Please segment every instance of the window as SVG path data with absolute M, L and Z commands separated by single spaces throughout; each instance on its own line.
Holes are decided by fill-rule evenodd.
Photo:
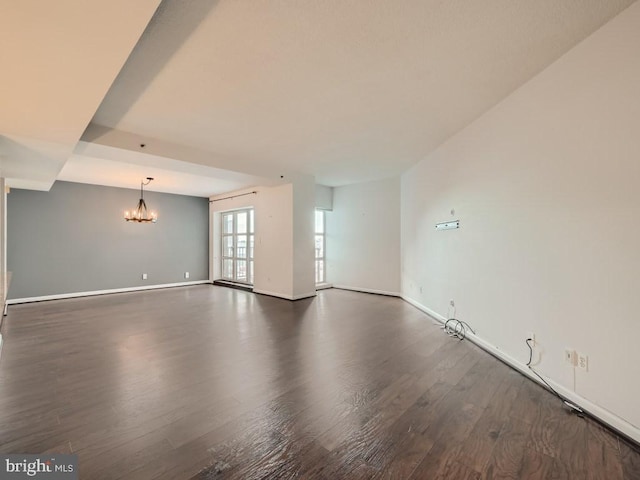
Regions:
M 228 280 L 242 283 L 253 284 L 254 232 L 254 213 L 253 209 L 248 209 L 222 213 L 222 278 Z
M 325 212 L 321 210 L 316 210 L 315 214 L 315 284 L 324 283 L 326 275 L 325 274 Z

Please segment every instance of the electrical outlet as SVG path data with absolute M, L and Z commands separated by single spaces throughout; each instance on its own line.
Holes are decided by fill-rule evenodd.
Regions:
M 184 278 L 187 279 L 189 279 L 189 274 L 190 276 L 189 272 L 185 272 L 184 274 Z
M 577 355 L 577 367 L 585 371 L 586 372 L 588 372 L 588 366 L 589 362 L 588 359 L 588 355 L 578 352 Z
M 527 332 L 526 335 L 527 340 L 530 340 L 529 344 L 532 346 L 536 345 L 536 341 L 535 334 L 534 332 Z
M 146 280 L 148 279 L 148 275 L 147 273 L 143 273 L 142 276 L 142 280 Z
M 564 356 L 565 362 L 572 366 L 576 367 L 578 363 L 578 359 L 577 354 L 574 349 L 570 349 L 566 348 Z

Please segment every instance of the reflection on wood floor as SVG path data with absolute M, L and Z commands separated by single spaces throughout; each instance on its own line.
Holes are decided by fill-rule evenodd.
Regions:
M 640 478 L 640 453 L 594 422 L 569 415 L 552 395 L 470 343 L 449 339 L 427 316 L 399 299 L 337 290 L 323 290 L 316 298 L 293 302 L 215 286 L 198 286 L 55 301 L 12 306 L 3 326 L 5 343 L 0 364 L 0 453 L 74 453 L 79 455 L 81 479 L 299 478 L 358 479 L 594 478 L 611 480 Z

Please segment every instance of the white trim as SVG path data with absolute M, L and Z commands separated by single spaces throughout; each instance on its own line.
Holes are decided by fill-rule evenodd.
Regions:
M 389 296 L 397 297 L 401 297 L 401 294 L 398 292 L 394 292 L 372 289 L 358 287 L 354 287 L 342 285 L 334 285 L 333 288 L 358 292 L 374 294 Z
M 408 303 L 432 317 L 442 323 L 446 322 L 447 318 L 441 315 L 425 306 L 406 296 L 402 295 L 401 298 Z
M 287 295 L 279 293 L 262 290 L 256 290 L 254 287 L 253 293 L 271 296 L 280 298 L 288 300 L 297 300 L 316 296 L 316 291 L 310 293 L 295 295 Z
M 316 291 L 321 290 L 333 288 L 333 285 L 330 283 L 322 282 L 324 283 L 320 283 L 316 284 Z
M 640 443 L 640 429 L 602 407 L 593 403 L 587 399 L 550 379 L 544 375 L 546 381 L 563 397 L 576 405 L 612 428 L 625 435 L 636 442 Z M 478 346 L 537 383 L 544 386 L 540 380 L 532 373 L 526 365 L 515 359 L 498 348 L 473 333 L 467 332 L 466 337 Z M 447 319 L 431 309 L 406 296 L 401 298 L 443 324 Z
M 35 297 L 30 297 L 7 300 L 7 304 L 11 305 L 16 304 L 53 300 L 73 298 L 118 293 L 122 293 L 147 290 L 167 288 L 187 286 L 211 283 L 209 280 L 198 280 L 200 281 L 181 282 L 175 283 L 121 288 L 104 290 L 80 292 L 50 295 Z
M 1 334 L 0 335 L 0 358 L 1 356 L 3 344 L 3 338 Z

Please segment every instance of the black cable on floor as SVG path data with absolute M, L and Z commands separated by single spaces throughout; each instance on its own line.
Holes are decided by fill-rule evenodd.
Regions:
M 450 318 L 445 322 L 444 327 L 445 333 L 450 336 L 463 340 L 466 336 L 466 330 L 469 330 L 475 335 L 476 332 L 465 322 L 454 318 Z
M 533 348 L 530 343 L 534 339 L 530 338 L 527 338 L 526 341 L 530 353 L 528 362 L 526 364 L 530 371 L 536 375 L 550 391 L 566 405 L 572 412 L 576 413 L 579 417 L 584 418 L 584 413 L 582 409 L 576 405 L 568 401 L 561 396 L 556 390 L 552 388 L 549 384 L 539 373 L 535 371 L 531 365 L 533 353 Z

